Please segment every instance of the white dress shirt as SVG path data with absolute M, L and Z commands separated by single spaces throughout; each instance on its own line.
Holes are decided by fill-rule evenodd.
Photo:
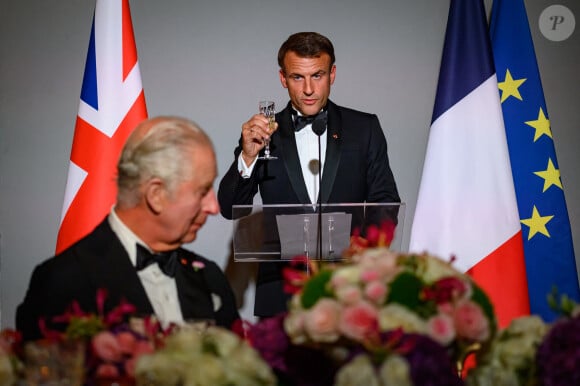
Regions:
M 184 323 L 183 317 L 179 303 L 175 279 L 164 274 L 157 264 L 151 264 L 144 269 L 137 272 L 142 284 L 151 303 L 156 316 L 163 328 L 167 328 L 173 323 L 180 325 Z M 131 261 L 134 266 L 136 265 L 137 243 L 154 252 L 127 227 L 119 218 L 116 214 L 113 207 L 108 217 L 108 220 L 113 232 L 117 235 L 128 254 Z
M 313 132 L 311 124 L 305 126 L 302 130 L 295 132 L 296 143 L 304 181 L 312 204 L 316 204 L 319 192 L 318 173 L 318 136 Z M 257 160 L 257 156 L 249 167 L 246 165 L 241 155 L 238 158 L 238 169 L 242 178 L 249 178 L 251 175 Z M 322 173 L 325 159 L 327 130 L 320 136 L 321 148 L 321 155 Z M 271 160 L 265 162 L 282 162 L 279 160 Z

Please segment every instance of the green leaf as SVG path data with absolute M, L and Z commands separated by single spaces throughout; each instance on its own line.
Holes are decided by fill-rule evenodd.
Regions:
M 323 270 L 309 280 L 308 280 L 303 289 L 301 300 L 302 307 L 306 309 L 313 307 L 320 298 L 325 297 L 332 297 L 332 294 L 329 290 L 327 285 L 332 275 L 332 271 L 328 270 Z
M 435 305 L 430 302 L 426 302 L 420 298 L 424 285 L 425 285 L 421 279 L 411 272 L 402 272 L 391 282 L 390 286 L 389 295 L 387 301 L 388 303 L 392 302 L 397 303 L 417 313 L 422 317 L 426 317 L 435 314 Z
M 548 304 L 553 311 L 563 316 L 570 317 L 574 310 L 577 305 L 577 303 L 566 294 L 560 295 L 557 286 L 553 286 L 551 293 L 547 295 L 547 300 Z
M 90 315 L 92 316 L 72 317 L 68 326 L 65 333 L 68 338 L 73 339 L 89 339 L 101 331 L 105 330 L 105 326 L 103 322 L 99 317 L 95 315 Z

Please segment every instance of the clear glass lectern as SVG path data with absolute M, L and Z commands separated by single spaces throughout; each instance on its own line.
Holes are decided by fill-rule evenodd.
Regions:
M 347 204 L 323 204 L 319 206 L 312 204 L 268 205 L 234 205 L 232 210 L 233 218 L 233 248 L 235 261 L 270 262 L 289 260 L 299 255 L 318 260 L 338 261 L 342 259 L 342 252 L 350 245 L 350 238 L 353 232 L 359 232 L 363 237 L 370 226 L 379 226 L 388 222 L 395 226 L 394 236 L 390 246 L 393 250 L 400 251 L 402 242 L 405 214 L 405 203 L 349 203 Z

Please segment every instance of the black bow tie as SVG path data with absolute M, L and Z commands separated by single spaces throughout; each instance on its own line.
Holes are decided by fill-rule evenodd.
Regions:
M 177 256 L 177 250 L 153 254 L 148 249 L 137 243 L 137 248 L 136 269 L 139 271 L 154 263 L 157 263 L 162 272 L 169 277 L 174 277 L 178 265 Z
M 306 116 L 296 115 L 294 120 L 294 124 L 295 132 L 297 132 L 301 130 L 306 126 L 313 123 L 316 120 L 325 120 L 326 122 L 327 117 L 327 113 L 326 111 L 322 111 L 315 115 Z

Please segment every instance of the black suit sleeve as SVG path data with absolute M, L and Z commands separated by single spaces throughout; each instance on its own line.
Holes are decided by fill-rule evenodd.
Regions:
M 82 309 L 86 311 L 96 309 L 95 298 L 95 291 L 84 275 L 80 275 L 81 270 L 76 260 L 59 256 L 48 260 L 35 268 L 32 274 L 27 292 L 23 301 L 16 309 L 16 329 L 22 333 L 24 340 L 35 340 L 43 337 L 38 323 L 42 317 L 46 321 L 47 327 L 56 330 L 63 330 L 66 326 L 53 323 L 53 317 L 64 313 L 74 300 L 78 302 Z
M 220 182 L 218 192 L 218 199 L 222 216 L 228 219 L 233 219 L 232 205 L 252 205 L 254 196 L 258 190 L 258 181 L 256 176 L 258 167 L 256 166 L 251 177 L 247 178 L 241 177 L 238 168 L 238 158 L 241 153 L 241 138 L 240 143 L 234 152 L 234 160 L 230 167 Z
M 387 142 L 377 116 L 374 114 L 371 123 L 371 132 L 369 138 L 367 162 L 367 174 L 366 178 L 367 184 L 367 193 L 366 202 L 372 202 L 384 203 L 395 202 L 401 202 L 392 171 L 390 167 L 387 149 Z

